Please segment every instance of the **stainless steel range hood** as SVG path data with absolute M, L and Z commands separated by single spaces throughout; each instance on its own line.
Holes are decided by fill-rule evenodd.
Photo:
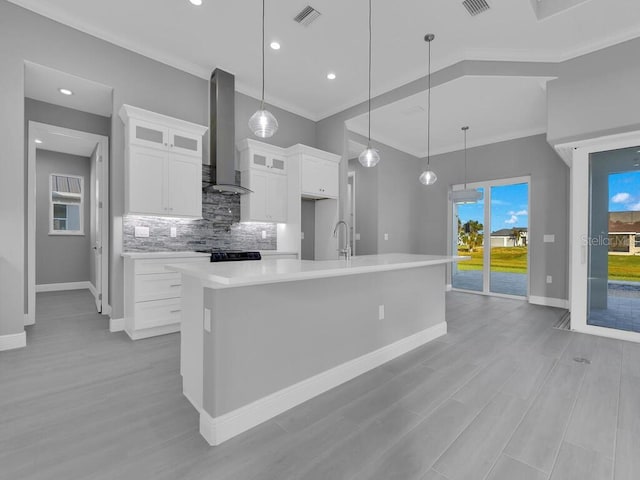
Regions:
M 235 158 L 235 79 L 233 75 L 220 69 L 215 69 L 212 74 L 210 82 L 210 146 L 211 182 L 204 190 L 209 191 L 214 191 L 225 194 L 240 194 L 251 193 L 252 191 L 236 183 Z

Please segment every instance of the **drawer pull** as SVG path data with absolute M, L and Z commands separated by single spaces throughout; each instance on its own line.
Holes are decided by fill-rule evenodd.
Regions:
M 171 284 L 170 287 L 179 287 L 182 285 L 180 284 Z
M 181 309 L 176 309 L 178 310 L 171 310 L 170 313 L 177 313 L 181 312 Z

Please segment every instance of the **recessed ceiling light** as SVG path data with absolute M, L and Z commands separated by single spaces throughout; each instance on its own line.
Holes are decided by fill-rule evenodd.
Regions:
M 273 41 L 272 43 L 271 41 L 270 47 L 274 50 L 279 50 L 281 47 L 280 43 L 275 41 Z
M 43 143 L 42 140 L 38 139 L 35 139 L 35 143 L 37 144 L 41 144 Z
M 60 93 L 68 96 L 73 95 L 73 92 L 71 90 L 64 88 L 60 88 L 58 89 Z
M 202 5 L 202 0 L 189 0 L 191 4 L 195 6 L 199 6 Z
M 332 80 L 336 79 L 336 74 L 332 72 L 327 74 L 327 79 Z

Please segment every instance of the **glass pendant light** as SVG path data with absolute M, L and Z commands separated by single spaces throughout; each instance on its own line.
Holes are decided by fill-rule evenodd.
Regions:
M 262 93 L 260 109 L 253 114 L 249 120 L 249 127 L 254 134 L 255 135 L 262 138 L 269 138 L 275 134 L 278 128 L 278 123 L 275 117 L 269 111 L 264 108 L 265 74 L 265 0 L 262 0 Z
M 372 53 L 372 15 L 371 0 L 369 0 L 369 56 L 368 67 L 369 85 L 368 108 L 368 141 L 367 148 L 360 154 L 358 159 L 361 165 L 365 167 L 374 167 L 380 162 L 380 156 L 378 150 L 371 147 L 371 75 Z
M 435 34 L 428 34 L 423 38 L 428 44 L 428 89 L 427 112 L 427 161 L 426 170 L 420 174 L 419 181 L 424 185 L 433 185 L 437 180 L 437 175 L 430 168 L 430 137 L 431 115 L 431 100 L 430 102 L 431 94 L 431 42 L 435 39 Z

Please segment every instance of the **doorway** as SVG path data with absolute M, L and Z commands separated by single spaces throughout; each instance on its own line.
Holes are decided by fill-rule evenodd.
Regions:
M 472 183 L 453 186 L 450 206 L 452 215 L 451 246 L 455 255 L 470 256 L 471 260 L 452 264 L 452 288 L 456 290 L 499 296 L 521 298 L 529 296 L 529 255 L 528 251 L 529 227 L 529 177 L 514 178 Z M 465 195 L 464 192 L 476 190 L 479 195 Z
M 640 145 L 630 148 L 592 153 L 589 160 L 590 182 L 588 261 L 589 276 L 588 281 L 587 325 L 623 331 L 640 332 Z
M 109 314 L 108 298 L 109 204 L 108 192 L 109 148 L 108 137 L 31 121 L 28 125 L 27 194 L 27 311 L 25 318 L 25 325 L 35 324 L 36 312 L 36 291 L 50 291 L 88 288 L 93 295 L 97 313 Z M 36 267 L 38 257 L 45 258 L 49 255 L 56 256 L 55 247 L 48 246 L 37 252 L 37 242 L 40 237 L 47 240 L 64 240 L 59 245 L 84 237 L 87 251 L 89 276 L 81 282 L 51 281 L 55 274 L 41 276 L 39 282 Z M 74 157 L 87 162 L 79 171 L 64 170 L 64 161 Z M 46 165 L 55 165 L 51 171 L 37 169 L 37 158 L 52 160 Z M 72 267 L 72 259 L 64 261 L 60 265 Z

